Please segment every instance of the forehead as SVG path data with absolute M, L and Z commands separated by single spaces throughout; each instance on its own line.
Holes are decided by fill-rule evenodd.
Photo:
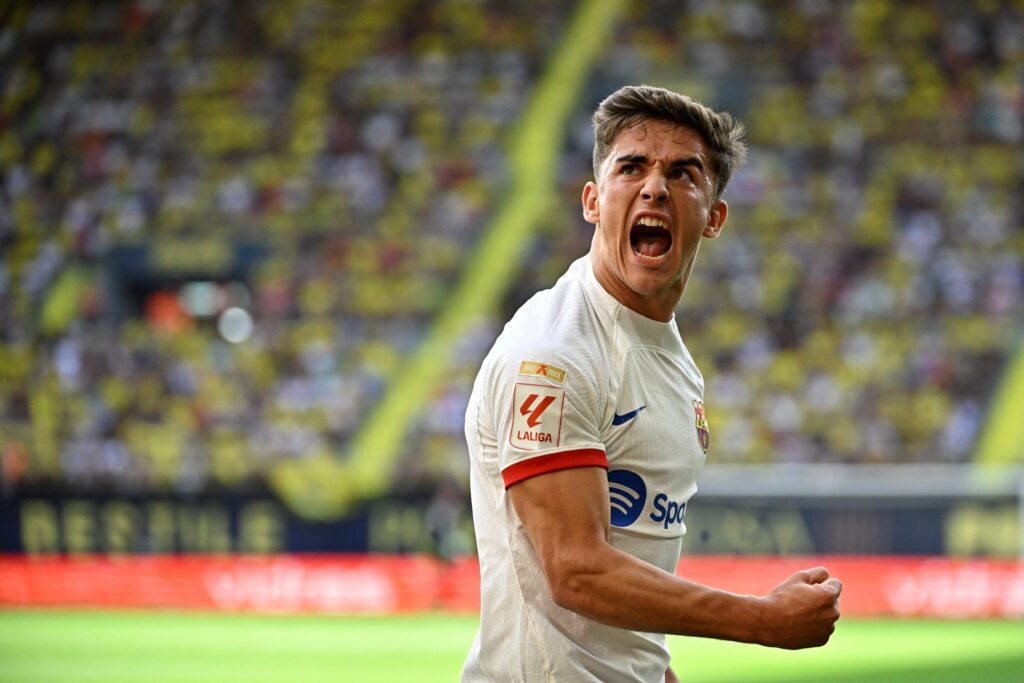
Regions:
M 708 151 L 703 139 L 697 131 L 686 126 L 664 121 L 647 119 L 639 122 L 620 131 L 613 141 L 608 159 L 613 162 L 618 156 L 641 154 L 648 157 L 653 161 L 661 161 L 668 162 L 679 158 L 696 157 L 701 159 L 707 168 Z

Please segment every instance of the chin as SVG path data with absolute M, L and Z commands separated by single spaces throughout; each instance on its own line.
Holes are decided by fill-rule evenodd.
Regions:
M 652 265 L 646 265 L 634 262 L 629 272 L 628 283 L 635 293 L 648 295 L 659 293 L 670 287 L 673 282 L 677 281 L 679 277 L 678 268 L 673 268 L 667 263 Z
M 634 293 L 643 296 L 653 296 L 658 295 L 666 291 L 670 286 L 670 281 L 664 278 L 640 277 L 634 277 L 629 280 L 627 284 Z

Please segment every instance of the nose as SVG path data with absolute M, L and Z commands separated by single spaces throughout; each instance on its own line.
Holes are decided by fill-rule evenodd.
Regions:
M 665 176 L 659 169 L 655 169 L 647 176 L 642 189 L 642 196 L 644 200 L 653 201 L 664 201 L 668 197 L 667 182 Z

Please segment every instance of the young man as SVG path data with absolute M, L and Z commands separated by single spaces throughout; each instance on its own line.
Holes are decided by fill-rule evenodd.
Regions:
M 466 417 L 473 508 L 481 567 L 482 593 L 481 627 L 463 670 L 463 681 L 674 681 L 663 634 L 672 633 L 795 648 L 824 645 L 835 627 L 841 584 L 822 567 L 799 572 L 762 597 L 730 594 L 674 576 L 684 531 L 683 514 L 705 459 L 710 437 L 703 404 L 703 379 L 679 336 L 674 315 L 703 239 L 717 237 L 726 222 L 728 207 L 721 195 L 732 173 L 745 157 L 742 124 L 685 96 L 658 88 L 626 86 L 609 96 L 595 112 L 594 180 L 582 189 L 583 216 L 596 226 L 590 253 L 573 264 L 552 289 L 538 293 L 515 314 L 485 360 L 477 378 Z

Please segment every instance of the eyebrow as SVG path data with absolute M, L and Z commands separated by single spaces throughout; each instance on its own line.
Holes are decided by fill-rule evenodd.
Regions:
M 695 156 L 673 159 L 669 164 L 669 169 L 691 166 L 695 168 L 703 173 L 705 169 L 701 160 Z M 630 163 L 645 164 L 649 162 L 649 158 L 645 155 L 641 154 L 627 154 L 619 156 L 615 160 L 616 164 L 621 163 Z

